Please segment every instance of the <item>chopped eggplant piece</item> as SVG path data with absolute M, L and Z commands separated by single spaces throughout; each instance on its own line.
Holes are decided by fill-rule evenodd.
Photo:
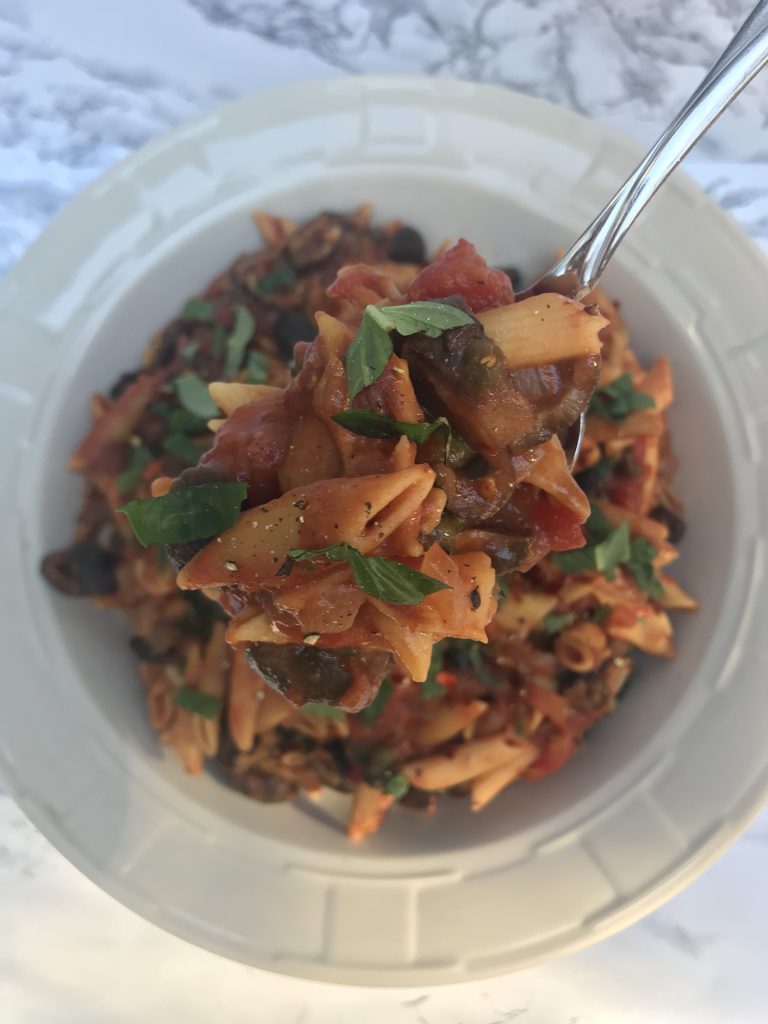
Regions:
M 351 648 L 328 650 L 305 644 L 283 644 L 260 643 L 250 645 L 247 650 L 248 659 L 253 668 L 272 686 L 294 704 L 301 705 L 307 702 L 326 703 L 354 712 L 366 705 L 372 700 L 391 665 L 391 654 L 378 651 L 363 651 Z
M 79 541 L 67 548 L 49 555 L 42 561 L 41 570 L 45 578 L 61 592 L 73 596 L 105 596 L 113 593 L 117 590 L 116 567 L 116 558 L 93 541 L 88 539 Z
M 424 262 L 426 257 L 426 249 L 423 237 L 416 229 L 408 226 L 403 226 L 393 236 L 388 253 L 389 258 L 395 262 L 410 263 L 416 264 Z

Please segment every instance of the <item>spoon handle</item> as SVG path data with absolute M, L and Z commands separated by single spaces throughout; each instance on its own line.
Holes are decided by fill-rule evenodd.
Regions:
M 533 291 L 555 290 L 580 299 L 596 285 L 608 262 L 626 233 L 654 194 L 691 148 L 730 103 L 768 62 L 768 0 L 760 0 L 707 75 L 630 177 L 572 246 L 534 287 Z

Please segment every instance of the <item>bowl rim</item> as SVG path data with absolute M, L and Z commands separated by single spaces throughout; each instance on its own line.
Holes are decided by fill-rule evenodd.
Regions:
M 300 106 L 311 96 L 323 95 L 331 109 L 334 102 L 346 102 L 356 93 L 363 101 L 397 103 L 406 94 L 442 108 L 452 96 L 500 110 L 510 117 L 523 111 L 532 119 L 540 118 L 550 132 L 558 127 L 611 145 L 626 158 L 641 154 L 641 148 L 611 129 L 559 107 L 499 87 L 418 76 L 376 75 L 304 82 L 252 94 L 196 118 L 163 135 L 122 160 L 73 199 L 55 218 L 0 285 L 0 309 L 19 317 L 19 296 L 24 294 L 25 277 L 34 272 L 36 262 L 49 259 L 51 247 L 61 246 L 62 224 L 65 235 L 74 217 L 122 186 L 158 156 L 170 153 L 217 131 L 224 120 L 247 116 L 256 109 Z M 73 841 L 52 812 L 13 770 L 13 755 L 0 725 L 0 763 L 5 785 L 33 822 L 62 853 L 85 873 L 124 904 L 165 929 L 219 953 L 223 944 L 203 937 L 196 923 L 174 918 L 151 906 L 119 879 L 89 862 L 86 852 Z M 748 825 L 764 804 L 768 791 L 768 775 L 736 816 L 729 817 L 727 835 L 715 833 L 688 858 L 645 892 L 588 924 L 577 937 L 557 939 L 556 956 L 578 949 L 623 927 L 652 910 L 703 872 Z M 531 965 L 553 957 L 552 949 L 522 957 L 501 953 L 490 967 L 459 974 L 446 966 L 393 970 L 384 973 L 336 967 L 298 970 L 290 964 L 252 958 L 227 949 L 226 953 L 275 970 L 323 979 L 366 984 L 410 984 L 464 980 Z M 675 179 L 676 190 L 694 198 L 697 208 L 763 276 L 768 279 L 768 264 L 761 250 L 696 184 L 678 173 Z

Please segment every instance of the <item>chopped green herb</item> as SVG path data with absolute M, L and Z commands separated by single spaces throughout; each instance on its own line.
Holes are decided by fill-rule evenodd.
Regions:
M 613 529 L 597 506 L 593 506 L 590 516 L 585 526 L 588 542 L 585 547 L 571 551 L 553 553 L 550 557 L 563 572 L 600 571 L 609 579 L 614 579 L 616 566 L 628 562 L 630 554 L 630 537 L 628 525 L 625 520 Z
M 323 718 L 341 722 L 345 721 L 346 715 L 341 708 L 322 703 L 307 703 L 300 708 L 301 713 L 313 717 Z
M 164 450 L 168 453 L 176 456 L 188 465 L 195 465 L 198 461 L 203 452 L 203 448 L 191 440 L 186 434 L 180 433 L 174 433 L 167 436 L 164 441 Z
M 152 453 L 142 445 L 132 449 L 129 465 L 117 478 L 118 493 L 125 494 L 135 489 L 141 478 L 144 470 L 153 459 Z
M 209 301 L 198 298 L 193 298 L 188 301 L 183 308 L 183 316 L 187 318 L 205 322 L 209 322 L 213 321 L 215 312 L 215 304 Z
M 451 587 L 446 584 L 393 560 L 378 556 L 365 556 L 344 541 L 328 547 L 314 550 L 296 549 L 289 551 L 288 556 L 276 575 L 289 575 L 295 562 L 324 557 L 333 561 L 345 561 L 349 566 L 356 584 L 365 592 L 388 603 L 407 605 L 419 603 L 428 595 Z
M 250 384 L 262 384 L 267 382 L 269 370 L 269 359 L 261 352 L 257 351 L 249 352 L 246 368 L 246 381 Z
M 595 567 L 601 572 L 609 579 L 614 579 L 616 566 L 628 562 L 630 555 L 630 536 L 629 527 L 627 521 L 622 521 L 616 528 L 610 531 L 605 538 L 594 546 Z
M 655 574 L 652 562 L 656 555 L 656 548 L 646 538 L 631 538 L 627 521 L 622 521 L 616 528 L 612 527 L 598 506 L 593 505 L 590 516 L 585 525 L 588 543 L 585 547 L 572 551 L 551 553 L 550 558 L 563 572 L 600 571 L 609 579 L 614 579 L 616 566 L 625 566 L 639 587 L 657 599 L 663 597 L 663 589 Z
M 332 415 L 333 420 L 351 432 L 364 437 L 381 439 L 396 440 L 403 436 L 420 445 L 437 430 L 446 429 L 450 434 L 450 424 L 443 416 L 432 422 L 408 423 L 366 410 L 352 409 Z
M 445 303 L 429 302 L 414 302 L 402 306 L 382 307 L 368 304 L 354 339 L 346 353 L 345 364 L 347 373 L 349 398 L 353 398 L 381 375 L 393 352 L 392 344 L 389 332 L 393 330 L 404 336 L 420 333 L 435 338 L 447 329 L 472 323 L 472 318 L 462 311 Z
M 236 313 L 234 327 L 226 342 L 226 357 L 223 372 L 224 379 L 229 380 L 236 376 L 241 367 L 246 348 L 253 335 L 255 328 L 255 320 L 246 306 L 238 305 Z
M 545 616 L 542 622 L 542 626 L 548 635 L 554 635 L 560 632 L 565 628 L 573 624 L 576 617 L 573 612 L 568 612 L 564 613 L 551 613 Z
M 605 605 L 601 605 L 592 613 L 592 621 L 598 624 L 602 624 L 609 616 L 612 610 L 611 606 Z
M 497 599 L 500 601 L 506 600 L 509 596 L 510 591 L 508 586 L 504 580 L 497 576 L 496 583 Z
M 400 772 L 396 772 L 383 782 L 382 788 L 383 792 L 393 796 L 397 799 L 401 799 L 406 794 L 410 787 L 410 784 L 405 776 Z
M 207 433 L 207 424 L 206 420 L 192 414 L 185 409 L 181 408 L 177 408 L 170 411 L 166 417 L 169 430 L 172 433 L 178 433 L 190 435 L 196 435 Z
M 207 694 L 188 686 L 184 686 L 175 693 L 173 703 L 180 708 L 208 719 L 216 719 L 224 706 L 220 698 Z
M 614 381 L 597 391 L 593 396 L 589 405 L 589 413 L 608 420 L 622 420 L 633 412 L 655 407 L 655 400 L 650 396 L 635 389 L 632 379 L 631 374 L 627 372 L 617 377 Z
M 366 314 L 363 318 L 353 341 L 347 351 L 345 358 L 349 398 L 353 399 L 357 394 L 380 377 L 393 353 L 392 343 L 388 332 Z
M 287 263 L 279 262 L 269 272 L 249 286 L 256 295 L 264 296 L 278 291 L 290 289 L 296 282 L 296 273 Z
M 241 505 L 246 496 L 248 486 L 244 483 L 211 483 L 186 488 L 158 497 L 145 500 L 134 499 L 117 510 L 127 515 L 137 538 L 145 547 L 152 543 L 168 544 L 209 538 L 233 526 L 239 517 Z
M 645 591 L 652 597 L 661 600 L 664 595 L 663 587 L 657 577 L 652 563 L 657 553 L 656 549 L 651 542 L 644 538 L 638 537 L 632 539 L 630 545 L 630 558 L 627 564 L 627 568 L 640 588 Z
M 174 386 L 179 401 L 185 410 L 194 416 L 206 420 L 219 416 L 220 412 L 219 408 L 210 396 L 207 385 L 197 373 L 187 372 L 176 378 L 174 382 Z
M 452 305 L 445 303 L 426 301 L 416 301 L 404 305 L 387 307 L 371 306 L 366 307 L 366 315 L 369 315 L 386 330 L 394 330 L 404 336 L 422 333 L 432 338 L 437 338 L 446 330 L 474 322 L 470 315 Z
M 357 715 L 358 720 L 367 726 L 371 726 L 379 717 L 395 690 L 394 684 L 388 679 L 384 679 L 376 696 L 372 702 L 366 707 L 361 710 Z

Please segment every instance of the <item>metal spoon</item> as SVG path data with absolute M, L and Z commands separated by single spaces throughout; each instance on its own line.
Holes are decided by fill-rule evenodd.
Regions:
M 517 297 L 524 298 L 544 292 L 556 292 L 579 300 L 594 288 L 621 241 L 651 198 L 692 147 L 768 61 L 768 0 L 760 0 L 701 83 L 635 170 L 583 233 L 560 259 L 538 280 Z M 578 435 L 575 445 L 564 442 L 567 451 L 573 447 L 572 466 L 576 460 L 583 440 L 585 416 L 582 412 L 578 425 Z

